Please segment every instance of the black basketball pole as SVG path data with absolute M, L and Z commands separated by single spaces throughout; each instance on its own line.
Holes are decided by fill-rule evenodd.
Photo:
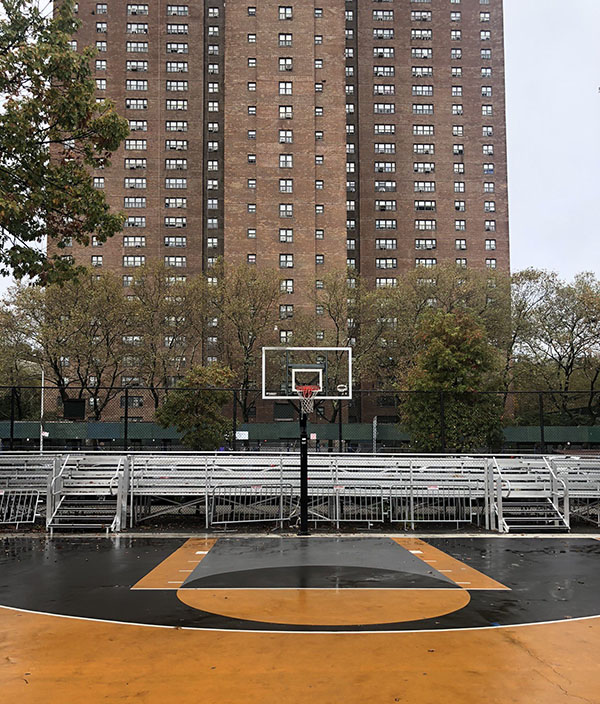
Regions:
M 308 523 L 308 447 L 307 424 L 307 415 L 302 408 L 302 402 L 300 405 L 300 503 L 300 529 L 298 535 L 305 536 L 309 536 Z

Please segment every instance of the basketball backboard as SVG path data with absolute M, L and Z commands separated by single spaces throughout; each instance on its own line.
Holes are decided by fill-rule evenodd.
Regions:
M 305 386 L 318 387 L 314 395 L 317 400 L 347 400 L 352 398 L 352 349 L 348 347 L 263 347 L 262 352 L 262 399 L 283 400 L 298 400 L 298 387 Z

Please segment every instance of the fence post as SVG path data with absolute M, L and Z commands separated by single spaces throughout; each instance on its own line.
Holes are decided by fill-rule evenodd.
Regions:
M 490 529 L 490 508 L 489 483 L 490 461 L 489 459 L 485 461 L 484 486 L 484 501 L 485 523 L 485 529 L 488 530 Z
M 440 405 L 440 436 L 441 450 L 444 454 L 446 451 L 446 432 L 445 409 L 445 398 L 444 391 L 439 391 Z
M 127 526 L 128 492 L 129 494 L 129 474 L 130 470 L 129 461 L 129 456 L 124 458 L 123 470 L 119 479 L 119 530 Z
M 502 478 L 500 474 L 498 474 L 497 484 L 496 489 L 497 517 L 498 525 L 498 532 L 503 533 L 505 532 L 504 526 L 503 515 L 503 508 L 502 485 Z
M 233 451 L 237 451 L 237 391 L 233 390 L 233 398 L 232 421 L 232 447 Z
M 343 452 L 343 411 L 342 400 L 338 400 L 339 407 L 338 430 L 338 452 Z
M 134 490 L 135 468 L 135 460 L 128 456 L 129 470 L 129 488 L 130 496 L 129 494 L 130 517 L 129 525 L 131 529 L 134 524 L 135 505 L 134 500 Z
M 372 423 L 372 451 L 375 455 L 377 451 L 377 427 L 378 419 L 377 415 L 374 415 Z
M 539 403 L 539 415 L 540 437 L 540 446 L 541 454 L 545 454 L 546 450 L 545 435 L 544 412 L 544 403 L 543 394 L 541 391 L 538 395 Z
M 208 529 L 210 524 L 210 517 L 209 513 L 210 509 L 209 504 L 210 500 L 209 495 L 209 477 L 208 462 L 208 458 L 205 458 L 205 528 Z
M 413 470 L 413 462 L 411 459 L 410 464 L 410 483 L 409 487 L 410 491 L 409 505 L 410 517 L 411 530 L 415 530 L 414 509 L 414 493 Z
M 124 418 L 123 433 L 123 443 L 124 451 L 127 452 L 128 450 L 128 430 L 129 400 L 129 389 L 127 386 L 125 389 L 124 403 L 125 402 Z
M 15 418 L 16 392 L 14 385 L 11 389 L 10 414 L 10 424 L 9 445 L 9 449 L 13 451 L 14 447 Z

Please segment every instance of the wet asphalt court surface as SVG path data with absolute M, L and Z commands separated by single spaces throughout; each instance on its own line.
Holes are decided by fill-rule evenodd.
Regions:
M 132 537 L 106 538 L 4 538 L 0 539 L 0 605 L 37 612 L 128 623 L 207 629 L 271 631 L 408 631 L 486 628 L 583 618 L 600 614 L 600 541 L 590 538 L 487 538 L 483 537 L 427 538 L 425 543 L 506 586 L 506 590 L 472 590 L 469 603 L 454 612 L 430 618 L 395 622 L 343 625 L 278 623 L 229 617 L 183 604 L 176 594 L 185 590 L 270 589 L 374 589 L 389 590 L 460 589 L 434 566 L 425 564 L 410 551 L 385 537 L 338 537 L 284 538 L 220 537 L 180 586 L 169 589 L 132 590 L 133 586 L 187 542 L 185 538 Z

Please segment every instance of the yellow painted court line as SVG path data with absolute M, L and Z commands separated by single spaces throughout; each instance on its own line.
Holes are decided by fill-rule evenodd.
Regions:
M 422 553 L 414 555 L 427 564 L 436 563 L 435 569 L 443 573 L 457 585 L 468 590 L 510 590 L 504 585 L 442 551 L 430 545 L 420 538 L 391 538 L 398 544 L 408 550 L 413 554 L 416 549 Z
M 192 572 L 187 568 L 190 562 L 197 564 L 203 559 L 215 543 L 216 539 L 191 538 L 159 564 L 131 588 L 134 589 L 176 589 L 186 580 L 172 581 L 177 576 L 182 572 Z

